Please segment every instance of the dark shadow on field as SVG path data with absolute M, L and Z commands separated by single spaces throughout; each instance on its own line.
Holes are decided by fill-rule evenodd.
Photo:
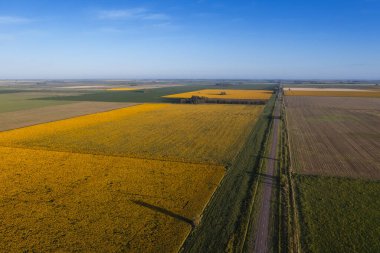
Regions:
M 262 173 L 250 172 L 246 171 L 248 172 L 245 173 L 254 175 L 255 179 L 256 177 L 260 183 L 261 184 L 265 185 L 269 185 L 273 187 L 275 187 L 277 185 L 278 177 Z
M 262 173 L 256 173 L 256 175 L 262 178 L 265 178 L 275 180 L 277 179 L 277 176 L 274 176 Z
M 260 159 L 264 159 L 277 161 L 278 159 L 273 158 L 265 156 L 255 155 L 254 156 Z
M 281 116 L 273 115 L 267 115 L 266 118 L 270 120 L 279 119 L 281 119 Z
M 260 184 L 264 185 L 268 185 L 273 188 L 275 188 L 278 180 L 276 176 L 273 176 L 265 174 L 260 173 L 256 173 L 256 175 L 258 178 Z
M 175 213 L 161 207 L 156 206 L 139 200 L 130 200 L 134 203 L 140 206 L 145 207 L 152 210 L 169 216 L 176 219 L 187 223 L 193 227 L 195 226 L 194 222 L 190 219 Z

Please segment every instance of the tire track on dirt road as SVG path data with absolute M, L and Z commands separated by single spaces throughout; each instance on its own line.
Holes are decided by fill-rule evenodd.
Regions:
M 262 186 L 263 192 L 261 200 L 261 206 L 259 212 L 259 218 L 257 223 L 255 224 L 256 228 L 256 235 L 255 240 L 254 247 L 251 247 L 251 251 L 258 253 L 265 253 L 269 252 L 269 240 L 270 236 L 269 232 L 270 230 L 271 204 L 272 191 L 276 183 L 275 176 L 274 176 L 277 154 L 277 148 L 279 136 L 280 106 L 279 100 L 281 99 L 281 94 L 277 99 L 274 111 L 273 117 L 272 134 L 271 147 L 270 152 L 267 158 L 266 170 L 261 177 L 260 183 Z

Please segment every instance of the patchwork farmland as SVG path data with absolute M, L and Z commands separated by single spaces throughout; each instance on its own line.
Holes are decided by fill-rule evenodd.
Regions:
M 285 92 L 284 108 L 289 145 L 290 156 L 289 167 L 293 174 L 288 174 L 288 183 L 283 182 L 283 206 L 289 205 L 280 212 L 288 214 L 286 223 L 282 223 L 289 239 L 286 244 L 292 251 L 315 252 L 377 252 L 380 247 L 378 240 L 380 234 L 378 221 L 379 215 L 378 207 L 379 203 L 377 196 L 380 188 L 380 158 L 379 154 L 380 146 L 380 101 L 375 92 L 369 91 L 335 90 L 321 91 L 321 89 L 299 89 L 292 94 Z
M 51 86 L 27 86 L 22 89 L 0 88 L 0 136 L 0 214 L 0 252 L 249 252 L 256 250 L 283 252 L 325 252 L 332 248 L 336 252 L 348 252 L 353 248 L 361 252 L 375 252 L 379 249 L 378 200 L 380 173 L 379 144 L 380 106 L 377 89 L 368 86 L 364 89 L 346 87 L 342 89 L 328 86 L 304 88 L 298 87 L 281 93 L 281 86 L 219 83 L 212 85 L 207 80 L 197 86 L 174 82 L 167 83 L 148 83 L 116 82 L 112 84 L 78 82 Z M 193 97 L 208 98 L 203 101 L 182 101 Z M 261 103 L 245 103 L 241 100 L 250 100 Z M 271 167 L 274 174 L 267 174 Z
M 99 0 L 0 0 L 0 253 L 380 253 L 380 0 L 290 1 L 169 0 L 165 1 Z
M 248 100 L 254 99 L 261 100 L 268 100 L 273 94 L 273 92 L 269 90 L 238 90 L 230 89 L 232 90 L 212 89 L 205 89 L 201 90 L 189 92 L 170 95 L 164 96 L 166 98 L 190 98 L 194 96 L 204 97 L 212 99 L 227 99 Z
M 198 163 L 225 164 L 232 160 L 242 146 L 247 136 L 262 110 L 264 106 L 226 105 L 185 105 L 163 104 L 144 104 L 118 110 L 43 124 L 27 128 L 1 133 L 0 146 L 7 146 L 84 153 L 123 156 Z
M 0 178 L 3 183 L 0 187 L 0 212 L 4 214 L 0 224 L 0 251 L 56 251 L 73 252 L 77 251 L 116 252 L 121 251 L 144 252 L 178 252 L 189 234 L 202 219 L 204 210 L 222 181 L 234 179 L 224 179 L 228 169 L 244 147 L 263 111 L 264 106 L 241 105 L 190 105 L 168 104 L 143 104 L 96 102 L 72 102 L 51 106 L 45 105 L 27 110 L 21 108 L 17 111 L 1 113 L 10 117 L 3 118 L 3 130 L 0 134 L 0 153 L 1 169 Z
M 109 111 L 135 105 L 134 103 L 123 103 L 101 102 L 75 102 L 73 103 L 58 105 L 44 106 L 36 108 L 27 109 L 0 113 L 0 131 L 10 130 L 23 127 L 54 121 L 61 120 L 73 117 L 91 114 L 100 112 Z

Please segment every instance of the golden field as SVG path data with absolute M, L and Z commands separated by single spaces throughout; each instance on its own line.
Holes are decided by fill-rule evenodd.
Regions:
M 273 92 L 269 90 L 231 90 L 225 89 L 227 90 L 219 89 L 204 89 L 202 90 L 195 91 L 189 92 L 176 94 L 164 96 L 166 98 L 190 98 L 193 96 L 197 96 L 210 98 L 227 99 L 235 99 L 258 100 L 268 100 L 272 96 Z
M 372 91 L 338 91 L 340 90 L 333 91 L 313 90 L 285 90 L 284 93 L 287 96 L 317 96 L 338 97 L 380 97 L 380 92 Z
M 3 216 L 0 220 L 0 252 L 177 252 L 191 230 L 201 218 L 201 214 L 225 174 L 225 166 L 232 161 L 244 144 L 245 140 L 252 130 L 264 106 L 234 105 L 204 105 L 144 104 L 130 107 L 0 132 L 0 212 Z
M 158 104 L 143 104 L 122 109 L 63 120 L 9 131 L 0 133 L 0 146 L 4 146 L 95 154 L 125 156 L 138 158 L 142 158 L 188 162 L 216 164 L 225 164 L 231 161 L 239 151 L 262 111 L 264 106 L 236 105 L 204 105 Z
M 194 164 L 97 155 L 0 147 L 0 158 L 1 164 L 0 183 L 0 252 L 176 252 L 192 228 L 192 222 L 198 220 L 199 216 L 224 175 L 224 168 L 220 166 Z

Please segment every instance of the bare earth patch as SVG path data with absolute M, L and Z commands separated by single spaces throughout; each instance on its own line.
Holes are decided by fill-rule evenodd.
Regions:
M 132 103 L 100 102 L 79 102 L 77 103 L 69 104 L 37 108 L 12 112 L 8 112 L 0 113 L 0 131 L 4 131 L 43 123 L 65 119 L 73 117 L 85 115 L 99 112 L 103 112 L 136 105 Z
M 306 97 L 286 97 L 288 125 L 292 155 L 292 163 L 296 170 L 303 174 L 312 174 L 349 177 L 371 179 L 380 179 L 380 99 L 360 98 Z

